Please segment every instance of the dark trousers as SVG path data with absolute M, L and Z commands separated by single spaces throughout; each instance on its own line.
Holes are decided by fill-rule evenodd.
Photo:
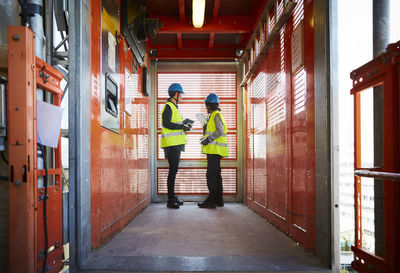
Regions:
M 180 160 L 181 150 L 172 148 L 170 148 L 167 153 L 166 156 L 168 160 L 169 166 L 169 170 L 167 183 L 168 189 L 168 199 L 174 199 L 175 197 L 174 186 L 175 188 L 175 180 L 178 170 L 179 162 Z
M 220 155 L 212 154 L 207 154 L 207 175 L 206 173 L 207 180 L 207 184 L 209 192 L 209 196 L 208 198 L 210 202 L 215 202 L 222 199 L 223 192 L 222 179 L 221 172 L 220 161 L 222 157 Z

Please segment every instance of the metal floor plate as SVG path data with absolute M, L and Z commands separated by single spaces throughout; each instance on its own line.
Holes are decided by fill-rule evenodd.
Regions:
M 150 205 L 106 245 L 99 249 L 92 252 L 90 258 L 85 261 L 82 270 L 93 272 L 205 272 L 332 272 L 321 264 L 314 256 L 304 250 L 284 234 L 248 208 L 240 204 L 228 204 L 224 207 L 214 210 L 200 209 L 194 204 L 189 203 L 176 210 L 167 209 L 164 204 Z
M 304 260 L 300 260 L 296 257 L 262 257 L 264 256 L 242 257 L 235 256 L 227 257 L 167 257 L 163 256 L 145 257 L 132 257 L 110 256 L 108 257 L 93 257 L 87 261 L 85 269 L 95 270 L 132 271 L 155 271 L 164 272 L 168 271 L 179 272 L 253 272 L 255 271 L 260 272 L 266 271 L 269 272 L 286 272 L 290 271 L 297 272 L 331 272 L 311 259 Z

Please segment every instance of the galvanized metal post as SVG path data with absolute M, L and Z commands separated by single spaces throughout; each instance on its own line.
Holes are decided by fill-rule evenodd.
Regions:
M 69 104 L 69 157 L 70 179 L 69 212 L 69 217 L 70 223 L 69 230 L 71 271 L 79 269 L 84 261 L 89 256 L 91 249 L 91 219 L 90 162 L 90 89 L 91 77 L 90 48 L 91 44 L 90 37 L 90 22 L 91 18 L 90 9 L 90 0 L 70 0 L 69 5 L 69 66 L 70 83 Z
M 53 4 L 53 0 L 45 0 L 45 29 L 46 45 L 45 49 L 46 57 L 46 62 L 50 64 L 51 65 L 53 65 L 53 59 L 52 61 L 53 55 Z
M 0 8 L 2 11 L 0 19 L 0 25 L 5 27 L 0 27 L 0 44 L 7 44 L 7 27 L 4 26 L 13 25 L 18 25 L 20 24 L 20 20 L 18 15 L 19 13 L 19 6 L 18 1 L 12 0 L 3 0 L 1 1 L 0 2 Z
M 328 10 L 329 18 L 329 58 L 330 68 L 329 76 L 330 94 L 330 131 L 331 151 L 330 155 L 331 161 L 331 202 L 332 206 L 331 211 L 331 230 L 332 241 L 331 248 L 332 256 L 331 258 L 332 272 L 340 272 L 340 221 L 339 194 L 340 196 L 339 185 L 339 94 L 338 47 L 338 3 L 334 0 L 329 0 L 329 6 Z
M 26 0 L 26 3 L 31 6 L 29 7 L 34 10 L 33 15 L 28 18 L 28 22 L 29 26 L 35 33 L 35 52 L 36 56 L 42 59 L 44 59 L 44 40 L 43 19 L 43 0 Z
M 315 164 L 316 186 L 316 242 L 315 249 L 317 257 L 321 259 L 323 263 L 334 268 L 337 267 L 339 258 L 335 247 L 337 244 L 337 233 L 338 213 L 335 204 L 337 204 L 338 188 L 332 179 L 332 170 L 335 166 L 332 163 L 332 144 L 335 144 L 335 140 L 336 134 L 332 135 L 333 124 L 331 114 L 336 112 L 331 108 L 332 104 L 331 99 L 336 99 L 334 78 L 331 78 L 332 61 L 335 55 L 330 55 L 334 49 L 331 39 L 330 26 L 336 15 L 330 11 L 333 0 L 325 0 L 321 1 L 314 1 L 314 58 L 315 62 L 314 67 L 315 97 Z
M 53 0 L 45 0 L 44 14 L 44 18 L 43 23 L 44 21 L 45 43 L 45 59 L 48 64 L 53 65 L 52 59 L 53 53 Z M 53 168 L 54 164 L 54 150 L 49 147 L 45 149 L 45 155 L 47 164 L 49 168 Z M 44 96 L 44 101 L 49 103 L 53 103 L 52 94 L 41 90 L 40 94 L 43 92 Z M 49 183 L 50 185 L 54 183 L 53 177 L 49 177 Z
M 151 82 L 150 86 L 149 113 L 150 115 L 149 119 L 151 126 L 149 126 L 149 137 L 150 147 L 149 151 L 150 157 L 150 194 L 151 202 L 158 201 L 157 188 L 157 144 L 158 139 L 157 138 L 157 128 L 153 125 L 157 123 L 157 96 L 156 98 L 157 93 L 156 88 L 157 88 L 156 83 L 157 75 L 156 71 L 157 71 L 157 61 L 150 61 L 150 78 Z
M 390 0 L 373 0 L 373 57 L 376 57 L 385 51 L 390 39 Z M 375 253 L 379 256 L 384 257 L 385 247 L 384 222 L 384 184 L 383 180 L 375 179 L 374 188 L 374 203 L 375 225 Z M 383 166 L 383 142 L 383 86 L 374 87 L 373 101 L 374 115 L 374 166 Z

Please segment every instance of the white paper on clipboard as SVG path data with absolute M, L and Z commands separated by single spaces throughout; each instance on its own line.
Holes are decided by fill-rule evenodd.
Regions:
M 200 124 L 203 126 L 206 124 L 207 124 L 207 120 L 205 116 L 201 113 L 197 113 L 199 114 L 196 114 L 196 117 Z
M 38 143 L 47 146 L 54 148 L 57 148 L 60 134 L 62 116 L 63 112 L 63 108 L 58 106 L 52 105 L 43 101 L 37 101 L 37 127 Z

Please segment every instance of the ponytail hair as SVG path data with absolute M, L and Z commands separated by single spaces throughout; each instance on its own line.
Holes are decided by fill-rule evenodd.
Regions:
M 209 107 L 211 111 L 215 111 L 216 110 L 221 111 L 220 107 L 219 109 L 219 104 L 217 103 L 211 103 L 207 102 L 204 104 Z

